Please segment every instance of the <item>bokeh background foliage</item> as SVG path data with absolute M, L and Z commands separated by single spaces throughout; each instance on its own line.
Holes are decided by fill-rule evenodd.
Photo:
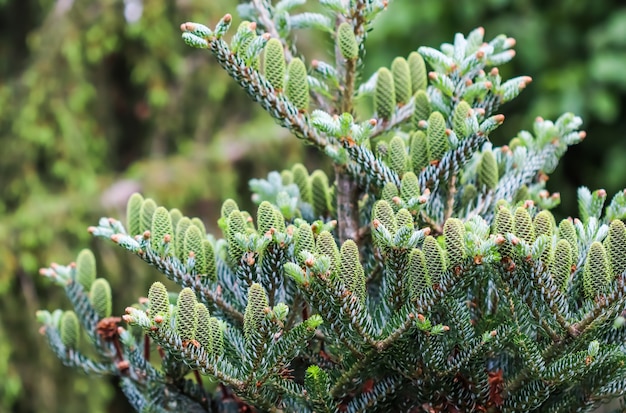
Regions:
M 0 238 L 0 397 L 0 411 L 25 412 L 103 412 L 129 408 L 117 389 L 104 379 L 86 377 L 60 365 L 38 333 L 33 314 L 37 308 L 63 306 L 63 294 L 36 277 L 37 269 L 53 260 L 69 263 L 85 245 L 96 250 L 100 273 L 111 281 L 114 291 L 114 311 L 119 314 L 156 276 L 136 266 L 134 260 L 91 241 L 85 229 L 103 215 L 121 216 L 126 197 L 136 189 L 168 206 L 182 208 L 187 215 L 202 217 L 213 232 L 221 199 L 232 196 L 244 207 L 248 201 L 247 180 L 301 160 L 311 168 L 325 166 L 319 155 L 304 148 L 259 111 L 211 60 L 207 54 L 187 49 L 179 38 L 179 24 L 184 21 L 215 22 L 223 13 L 236 10 L 235 0 L 102 0 L 98 1 L 48 0 L 0 0 Z M 535 80 L 516 102 L 502 108 L 508 119 L 493 138 L 503 143 L 519 130 L 530 127 L 535 116 L 554 118 L 566 110 L 582 115 L 589 138 L 569 152 L 548 185 L 551 191 L 561 191 L 563 202 L 557 215 L 575 214 L 574 189 L 579 185 L 607 189 L 610 195 L 626 185 L 626 6 L 619 0 L 541 2 L 537 0 L 395 0 L 377 22 L 369 40 L 366 75 L 422 45 L 436 46 L 452 39 L 453 33 L 483 26 L 489 36 L 503 32 L 518 39 L 518 58 L 503 68 L 505 76 L 528 74 Z M 297 33 L 299 43 L 319 41 L 310 33 Z

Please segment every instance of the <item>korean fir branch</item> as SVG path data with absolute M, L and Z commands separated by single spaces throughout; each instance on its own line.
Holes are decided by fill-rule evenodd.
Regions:
M 257 0 L 248 5 L 239 5 L 239 9 L 247 8 L 241 16 L 256 22 L 271 35 L 275 44 L 281 45 L 284 53 L 284 60 L 288 66 L 293 60 L 304 61 L 298 54 L 295 42 L 294 30 L 303 29 L 311 29 L 331 34 L 333 30 L 333 22 L 328 13 L 309 11 L 299 13 L 295 10 L 307 0 L 288 0 L 278 2 L 274 5 L 267 1 L 261 1 Z M 312 77 L 308 77 L 308 82 L 311 86 L 307 93 L 311 95 L 312 101 L 322 108 L 328 109 L 329 102 L 325 99 L 328 93 L 327 86 Z
M 127 204 L 127 220 L 128 232 L 120 221 L 110 218 L 102 218 L 97 226 L 90 227 L 89 232 L 94 236 L 108 239 L 152 265 L 169 279 L 184 287 L 192 288 L 203 302 L 213 311 L 220 312 L 233 321 L 239 323 L 243 322 L 243 315 L 238 308 L 224 298 L 215 284 L 217 268 L 222 260 L 215 256 L 213 244 L 206 238 L 204 226 L 200 220 L 184 217 L 177 208 L 169 211 L 162 207 L 157 207 L 151 198 L 144 199 L 140 194 L 132 194 Z M 152 219 L 144 218 L 149 215 Z
M 411 135 L 410 163 L 405 160 L 399 169 L 392 161 L 390 170 L 402 176 L 408 163 L 419 176 L 422 189 L 434 192 L 428 211 L 422 217 L 439 231 L 444 221 L 458 209 L 456 182 L 458 175 L 487 140 L 488 134 L 503 122 L 503 116 L 490 114 L 498 105 L 514 98 L 523 88 L 530 79 L 523 77 L 502 83 L 497 70 L 493 70 L 487 75 L 484 70 L 488 66 L 504 63 L 515 55 L 509 48 L 515 43 L 501 35 L 489 43 L 483 42 L 484 31 L 478 28 L 467 36 L 456 35 L 454 46 L 444 45 L 440 51 L 428 48 L 419 48 L 422 55 L 412 52 L 407 59 L 396 57 L 390 69 L 382 68 L 367 82 L 358 89 L 360 94 L 373 94 L 375 111 L 377 118 L 369 132 L 370 139 L 400 126 L 409 119 L 416 130 Z M 349 146 L 339 137 L 350 157 L 358 161 L 349 166 L 354 176 L 362 179 L 370 171 L 383 169 L 369 166 L 370 149 L 352 136 Z M 435 70 L 427 76 L 424 58 Z M 466 90 L 476 79 L 482 79 L 479 86 Z M 393 176 L 384 174 L 384 182 L 396 181 Z M 490 110 L 486 111 L 484 105 L 489 106 Z M 427 89 L 429 78 L 431 85 Z M 423 132 L 425 139 L 420 139 Z M 353 139 L 358 145 L 352 144 Z
M 110 286 L 104 278 L 96 278 L 95 259 L 92 252 L 88 250 L 82 250 L 76 261 L 67 266 L 55 264 L 48 268 L 41 268 L 40 274 L 53 280 L 56 284 L 64 287 L 67 296 L 72 304 L 74 309 L 72 318 L 67 312 L 63 315 L 69 318 L 67 323 L 63 324 L 64 317 L 56 323 L 49 323 L 51 327 L 60 328 L 62 342 L 69 348 L 75 348 L 79 341 L 71 340 L 65 343 L 64 337 L 79 336 L 78 325 L 74 320 L 79 321 L 87 333 L 88 337 L 99 353 L 109 359 L 121 361 L 123 356 L 117 335 L 117 323 L 119 319 L 111 316 L 112 299 Z M 44 321 L 51 321 L 55 320 L 45 316 Z M 111 335 L 106 333 L 112 329 Z M 77 328 L 68 328 L 75 325 Z M 70 333 L 76 330 L 76 334 Z
M 332 253 L 333 257 L 324 254 L 317 256 L 305 251 L 303 255 L 304 261 L 302 267 L 294 263 L 287 263 L 285 267 L 286 274 L 296 282 L 308 301 L 317 312 L 324 315 L 325 321 L 324 325 L 331 340 L 336 340 L 348 349 L 357 358 L 362 357 L 364 342 L 373 342 L 371 318 L 362 301 L 355 291 L 351 291 L 344 281 L 339 279 L 336 273 L 338 269 L 338 254 Z M 322 237 L 330 244 L 330 233 Z
M 340 76 L 343 80 L 340 92 L 340 102 L 339 113 L 353 113 L 353 101 L 355 86 L 365 54 L 365 43 L 370 26 L 377 14 L 384 10 L 387 5 L 387 1 L 374 1 L 358 0 L 341 7 L 341 12 L 337 17 L 337 23 L 335 49 L 335 65 Z
M 162 284 L 157 282 L 150 288 L 148 312 L 130 306 L 124 319 L 132 325 L 138 325 L 167 352 L 166 360 L 171 359 L 176 365 L 181 360 L 188 369 L 212 376 L 223 383 L 228 384 L 239 397 L 268 411 L 281 411 L 280 407 L 286 398 L 304 398 L 295 383 L 281 377 L 283 371 L 311 336 L 321 320 L 315 316 L 286 332 L 283 331 L 283 323 L 288 313 L 288 306 L 280 304 L 271 309 L 267 305 L 267 297 L 259 284 L 253 284 L 249 291 L 248 300 L 243 328 L 243 337 L 231 327 L 212 317 L 204 305 L 196 301 L 195 295 L 191 289 L 185 288 L 180 292 L 174 311 L 169 308 L 167 292 Z M 283 396 L 283 402 L 278 401 Z
M 267 296 L 260 284 L 253 284 L 249 291 L 248 302 L 244 324 L 244 335 L 246 342 L 247 357 L 244 363 L 244 373 L 245 377 L 244 386 L 249 388 L 252 393 L 265 386 L 276 387 L 275 391 L 284 392 L 288 395 L 293 393 L 295 383 L 289 384 L 285 381 L 279 379 L 284 373 L 291 361 L 304 347 L 322 321 L 321 317 L 315 315 L 290 329 L 285 331 L 285 321 L 288 315 L 289 308 L 281 302 L 272 308 L 268 306 Z M 302 390 L 296 392 L 291 396 L 302 397 Z
M 76 313 L 73 311 L 66 311 L 58 310 L 52 313 L 45 311 L 39 311 L 37 315 L 38 319 L 43 325 L 42 332 L 46 337 L 51 348 L 64 365 L 80 369 L 88 374 L 107 375 L 112 375 L 116 373 L 115 364 L 111 363 L 95 361 L 83 354 L 78 348 L 80 343 L 81 329 Z
M 587 136 L 584 131 L 579 130 L 583 120 L 571 113 L 566 113 L 553 122 L 539 117 L 534 120 L 533 133 L 526 131 L 522 131 L 510 141 L 509 145 L 503 148 L 498 160 L 499 164 L 504 166 L 494 190 L 493 202 L 486 204 L 481 213 L 485 215 L 491 215 L 496 201 L 502 199 L 517 199 L 518 195 L 524 188 L 531 193 L 538 194 L 537 200 L 543 203 L 545 207 L 553 207 L 559 201 L 558 194 L 553 195 L 551 199 L 544 189 L 547 174 L 552 173 L 558 163 L 559 158 L 565 153 L 567 147 L 581 142 Z
M 254 101 L 259 102 L 264 109 L 283 126 L 299 137 L 323 150 L 329 143 L 327 139 L 319 134 L 310 124 L 308 118 L 302 111 L 307 108 L 298 105 L 283 92 L 283 83 L 284 79 L 273 84 L 270 80 L 269 74 L 263 75 L 255 67 L 262 51 L 270 38 L 267 34 L 258 36 L 243 50 L 236 49 L 237 44 L 228 45 L 222 36 L 228 31 L 233 17 L 227 14 L 217 24 L 214 30 L 197 23 L 188 22 L 181 25 L 183 33 L 183 40 L 189 45 L 196 48 L 207 49 L 212 53 L 223 68 L 246 92 Z M 305 87 L 306 91 L 299 91 L 308 100 L 308 87 L 305 74 L 304 84 L 293 85 L 294 89 Z M 285 67 L 283 50 L 281 46 L 274 51 L 280 55 L 275 58 L 282 63 L 283 71 Z M 237 31 L 251 31 L 250 25 L 244 26 Z M 285 77 L 284 70 L 280 76 Z
M 81 369 L 89 374 L 108 375 L 115 375 L 126 381 L 129 388 L 163 387 L 164 378 L 162 373 L 158 371 L 148 362 L 141 346 L 132 335 L 117 324 L 122 320 L 118 317 L 111 317 L 112 303 L 111 291 L 107 281 L 102 278 L 96 278 L 95 258 L 90 250 L 82 250 L 78 256 L 76 262 L 66 266 L 55 265 L 41 270 L 41 274 L 54 280 L 57 284 L 65 286 L 66 293 L 73 305 L 75 311 L 66 311 L 56 310 L 53 314 L 43 310 L 38 313 L 38 318 L 53 350 L 66 365 Z M 81 338 L 83 328 L 99 357 L 98 362 L 82 352 Z M 145 395 L 140 392 L 133 397 L 136 406 L 154 402 L 146 400 Z M 181 399 L 187 396 L 180 395 Z
M 122 319 L 131 325 L 139 327 L 147 334 L 168 354 L 174 355 L 177 360 L 181 360 L 187 368 L 198 371 L 204 374 L 209 374 L 236 389 L 242 389 L 242 381 L 237 378 L 238 369 L 223 355 L 224 342 L 223 331 L 224 327 L 218 322 L 212 322 L 204 304 L 197 303 L 195 295 L 191 289 L 185 288 L 179 293 L 175 309 L 171 311 L 167 292 L 162 284 L 154 283 L 149 292 L 150 299 L 149 308 L 143 309 L 127 306 L 126 313 Z

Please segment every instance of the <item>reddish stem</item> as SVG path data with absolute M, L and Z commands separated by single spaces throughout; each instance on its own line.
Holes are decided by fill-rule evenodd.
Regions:
M 149 362 L 150 358 L 150 339 L 148 335 L 145 335 L 144 338 L 144 356 L 145 360 Z
M 198 370 L 193 370 L 194 376 L 198 384 L 201 388 L 203 388 L 203 384 L 202 379 Z
M 119 341 L 119 336 L 115 336 L 113 337 L 113 341 L 116 351 L 118 360 L 121 361 L 125 360 L 124 359 L 121 345 Z

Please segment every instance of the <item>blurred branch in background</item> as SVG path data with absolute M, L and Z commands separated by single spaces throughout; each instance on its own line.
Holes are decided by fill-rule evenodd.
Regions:
M 129 193 L 138 189 L 168 206 L 176 205 L 207 222 L 215 222 L 219 199 L 236 198 L 244 209 L 248 200 L 247 182 L 250 177 L 264 177 L 269 169 L 279 169 L 306 155 L 299 144 L 259 111 L 205 54 L 193 53 L 179 40 L 179 21 L 216 22 L 223 10 L 235 8 L 235 0 L 216 2 L 205 0 L 104 0 L 96 2 L 36 0 L 0 1 L 0 148 L 0 318 L 0 378 L 0 411 L 27 412 L 102 412 L 124 403 L 104 381 L 78 375 L 54 361 L 37 333 L 33 315 L 45 282 L 37 278 L 26 290 L 21 280 L 32 275 L 53 257 L 68 262 L 89 239 L 85 227 L 103 215 L 119 215 Z M 537 112 L 549 118 L 568 110 L 582 115 L 591 141 L 572 148 L 548 186 L 562 191 L 568 205 L 574 205 L 574 188 L 583 183 L 593 188 L 604 186 L 610 194 L 624 185 L 626 148 L 624 107 L 626 87 L 626 7 L 619 1 L 599 0 L 592 3 L 561 0 L 550 2 L 507 0 L 472 1 L 394 0 L 369 38 L 366 72 L 390 63 L 394 56 L 408 54 L 413 44 L 437 46 L 455 32 L 466 32 L 481 24 L 491 36 L 503 32 L 517 39 L 521 53 L 504 76 L 530 74 L 536 84 L 504 111 L 527 115 L 507 116 L 507 123 L 494 137 L 497 144 L 511 138 L 514 131 L 530 127 Z M 137 268 L 120 256 L 97 260 L 105 264 L 118 302 L 131 302 L 131 291 L 142 291 L 154 278 L 150 274 L 122 272 L 122 268 Z M 99 193 L 116 193 L 119 201 L 103 205 Z M 314 151 L 308 151 L 305 163 L 317 166 L 319 159 Z M 61 295 L 45 299 L 51 307 L 58 306 Z M 303 36 L 298 43 L 314 41 Z M 100 254 L 114 254 L 97 248 Z

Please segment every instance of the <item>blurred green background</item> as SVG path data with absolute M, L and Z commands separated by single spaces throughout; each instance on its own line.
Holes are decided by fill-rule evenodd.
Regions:
M 313 168 L 324 164 L 323 158 L 288 135 L 246 97 L 205 52 L 189 49 L 180 40 L 179 23 L 189 20 L 213 24 L 226 12 L 235 13 L 235 0 L 102 0 L 98 1 L 48 0 L 0 0 L 0 253 L 0 412 L 116 412 L 130 409 L 110 379 L 87 377 L 60 365 L 38 333 L 34 315 L 38 308 L 52 309 L 69 305 L 62 291 L 37 277 L 37 269 L 54 261 L 70 263 L 82 247 L 93 247 L 99 260 L 99 269 L 114 287 L 114 308 L 117 313 L 145 292 L 156 275 L 110 246 L 92 241 L 85 230 L 101 216 L 122 216 L 127 195 L 138 189 L 167 207 L 179 207 L 188 215 L 201 217 L 213 231 L 221 200 L 230 196 L 245 205 L 249 202 L 247 180 L 300 161 Z M 467 32 L 478 26 L 485 27 L 487 39 L 503 32 L 517 39 L 517 58 L 500 70 L 504 77 L 530 75 L 534 80 L 518 99 L 502 108 L 508 121 L 492 136 L 496 144 L 504 144 L 521 129 L 531 128 L 534 117 L 555 118 L 566 110 L 583 116 L 588 136 L 584 142 L 570 150 L 547 186 L 563 195 L 559 215 L 575 214 L 575 187 L 605 188 L 611 196 L 626 185 L 626 7 L 622 1 L 534 0 L 392 0 L 388 10 L 376 23 L 368 44 L 366 75 L 421 45 L 435 46 L 452 40 L 455 32 Z M 312 33 L 297 33 L 305 51 L 312 42 Z

